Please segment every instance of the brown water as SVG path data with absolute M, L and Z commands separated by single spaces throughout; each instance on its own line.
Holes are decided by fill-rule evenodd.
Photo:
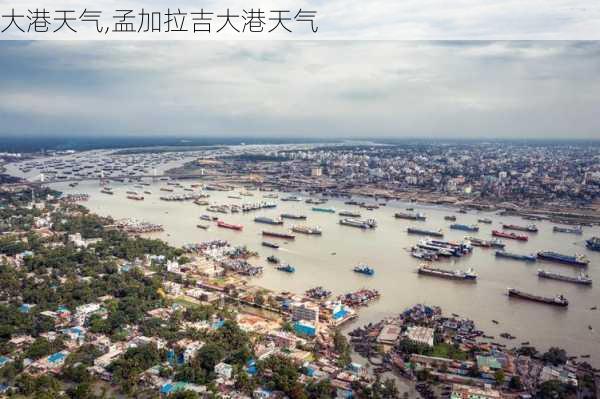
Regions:
M 310 204 L 265 199 L 279 203 L 276 209 L 226 215 L 214 213 L 226 222 L 244 224 L 244 230 L 240 232 L 212 226 L 207 230 L 196 228 L 197 223 L 209 223 L 198 219 L 206 208 L 189 202 L 165 202 L 158 199 L 161 194 L 159 182 L 143 189 L 154 192 L 141 202 L 126 199 L 126 191 L 132 189 L 132 184 L 111 183 L 116 195 L 101 194 L 98 182 L 89 182 L 72 189 L 65 184 L 55 186 L 66 192 L 87 192 L 91 198 L 85 205 L 97 213 L 118 218 L 131 217 L 164 225 L 166 231 L 155 235 L 174 245 L 179 245 L 213 239 L 227 239 L 234 245 L 247 245 L 260 253 L 260 260 L 254 261 L 265 266 L 265 273 L 251 282 L 275 290 L 286 290 L 300 293 L 317 285 L 322 285 L 338 294 L 365 287 L 377 289 L 382 295 L 380 300 L 361 310 L 355 325 L 375 321 L 397 313 L 416 303 L 440 305 L 446 313 L 456 313 L 475 320 L 480 328 L 496 337 L 495 341 L 514 346 L 526 340 L 540 349 L 555 346 L 563 347 L 573 355 L 592 354 L 592 363 L 600 364 L 600 310 L 592 311 L 589 307 L 600 306 L 599 288 L 537 278 L 536 272 L 539 267 L 567 274 L 577 274 L 578 268 L 540 261 L 535 263 L 495 258 L 493 249 L 475 248 L 472 255 L 436 262 L 437 267 L 466 269 L 472 266 L 479 275 L 477 283 L 453 281 L 418 275 L 415 271 L 420 261 L 408 255 L 407 249 L 423 238 L 406 234 L 406 228 L 412 225 L 432 229 L 443 228 L 446 240 L 460 240 L 467 234 L 487 239 L 491 238 L 491 230 L 503 222 L 523 225 L 530 223 L 514 217 L 502 217 L 489 213 L 460 214 L 449 208 L 390 202 L 387 206 L 371 211 L 345 205 L 339 200 L 331 200 L 322 207 L 332 207 L 337 210 L 350 209 L 361 212 L 363 217 L 376 218 L 379 226 L 370 231 L 339 225 L 337 215 L 312 211 Z M 509 251 L 529 254 L 541 250 L 552 250 L 567 254 L 584 253 L 592 260 L 586 272 L 600 285 L 600 253 L 587 250 L 583 239 L 600 235 L 599 227 L 585 228 L 582 236 L 552 232 L 552 223 L 536 222 L 541 232 L 531 235 L 527 243 L 504 239 Z M 282 243 L 279 250 L 261 247 L 261 230 L 286 230 L 295 223 L 321 226 L 323 236 L 307 236 L 296 233 L 296 240 L 287 242 L 273 238 L 267 240 Z M 505 294 L 508 286 L 547 296 L 563 293 L 569 300 L 571 305 L 566 309 L 510 298 Z M 307 221 L 285 221 L 285 227 L 265 225 L 253 222 L 254 217 L 261 215 L 275 217 L 282 213 L 300 213 L 309 216 Z M 478 234 L 450 230 L 444 215 L 457 215 L 457 223 L 476 224 L 479 217 L 490 217 L 495 222 L 491 225 L 481 224 Z M 219 204 L 248 203 L 262 200 L 261 192 L 255 191 L 253 197 L 227 198 L 232 192 L 210 192 L 209 202 Z M 411 206 L 427 215 L 426 223 L 394 219 L 393 212 Z M 272 254 L 295 266 L 297 272 L 290 274 L 276 271 L 264 259 Z M 375 275 L 371 277 L 353 273 L 351 269 L 358 263 L 366 263 L 375 268 Z M 509 332 L 518 338 L 507 342 L 497 335 L 502 332 Z M 492 319 L 499 321 L 499 325 L 492 323 Z

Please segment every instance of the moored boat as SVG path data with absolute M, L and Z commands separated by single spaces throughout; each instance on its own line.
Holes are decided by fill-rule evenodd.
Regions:
M 596 251 L 600 251 L 600 237 L 593 237 L 587 240 L 586 241 L 586 247 L 591 250 Z

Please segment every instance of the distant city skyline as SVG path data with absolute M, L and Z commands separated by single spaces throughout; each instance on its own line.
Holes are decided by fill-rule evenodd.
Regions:
M 596 139 L 600 130 L 597 107 L 600 96 L 600 81 L 596 78 L 600 65 L 600 42 L 327 42 L 0 42 L 0 136 L 46 136 L 216 137 L 349 138 L 382 138 L 503 139 L 520 138 L 543 139 Z

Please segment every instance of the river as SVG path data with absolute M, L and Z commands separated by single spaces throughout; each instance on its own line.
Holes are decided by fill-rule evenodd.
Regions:
M 250 279 L 253 284 L 276 290 L 300 293 L 319 284 L 338 294 L 365 287 L 379 290 L 382 295 L 378 301 L 359 311 L 360 318 L 353 325 L 377 321 L 417 303 L 440 305 L 446 313 L 455 313 L 475 320 L 479 328 L 496 337 L 495 341 L 511 346 L 527 340 L 542 350 L 552 346 L 564 347 L 572 355 L 592 354 L 591 362 L 598 366 L 600 355 L 600 310 L 589 309 L 600 304 L 600 292 L 597 288 L 538 278 L 535 271 L 539 268 L 575 275 L 578 271 L 576 267 L 540 261 L 532 263 L 496 258 L 493 249 L 475 248 L 471 255 L 436 262 L 436 266 L 452 269 L 472 268 L 480 275 L 476 283 L 440 279 L 416 274 L 419 261 L 411 256 L 406 250 L 423 238 L 406 234 L 406 227 L 413 226 L 444 230 L 446 240 L 460 240 L 467 234 L 487 239 L 491 238 L 491 231 L 502 223 L 527 224 L 519 218 L 471 211 L 462 215 L 453 208 L 393 202 L 373 211 L 345 205 L 342 200 L 332 199 L 325 206 L 338 210 L 351 209 L 361 212 L 363 217 L 375 218 L 379 224 L 375 230 L 364 230 L 340 225 L 336 214 L 311 211 L 311 204 L 266 199 L 278 203 L 275 209 L 226 215 L 218 214 L 224 221 L 244 225 L 243 231 L 224 229 L 213 225 L 207 230 L 197 229 L 200 215 L 206 213 L 205 208 L 189 202 L 167 202 L 159 200 L 161 182 L 156 182 L 143 189 L 153 192 L 143 201 L 126 200 L 126 191 L 134 189 L 132 183 L 111 183 L 115 195 L 101 194 L 98 181 L 82 183 L 74 188 L 59 183 L 52 186 L 65 192 L 85 192 L 91 196 L 84 205 L 94 212 L 119 218 L 133 217 L 145 221 L 164 225 L 166 231 L 153 235 L 175 245 L 179 245 L 213 239 L 225 239 L 236 245 L 246 245 L 260 253 L 259 263 L 266 267 L 262 276 Z M 584 241 L 587 237 L 600 235 L 600 228 L 586 227 L 582 236 L 552 232 L 551 222 L 536 222 L 540 233 L 530 234 L 528 243 L 505 239 L 507 250 L 527 254 L 543 250 L 552 250 L 567 254 L 584 253 L 591 261 L 586 271 L 594 280 L 600 282 L 600 253 L 587 250 Z M 282 213 L 302 213 L 309 217 L 303 224 L 320 226 L 323 231 L 322 237 L 296 234 L 296 241 L 282 242 L 279 250 L 261 247 L 261 230 L 287 230 L 295 221 L 286 220 L 284 227 L 254 223 L 253 218 L 259 215 L 275 217 Z M 510 298 L 505 294 L 508 286 L 549 297 L 562 292 L 571 303 L 567 309 Z M 254 190 L 254 197 L 228 198 L 233 192 L 211 192 L 209 202 L 219 204 L 247 203 L 262 200 L 262 193 Z M 450 229 L 444 215 L 456 215 L 458 223 L 477 224 L 477 218 L 490 217 L 493 224 L 479 224 L 479 233 L 467 233 Z M 409 206 L 427 215 L 427 221 L 422 222 L 394 219 L 394 212 Z M 295 266 L 296 272 L 292 274 L 277 272 L 264 258 L 272 254 Z M 375 268 L 375 275 L 369 277 L 352 272 L 352 268 L 359 263 L 366 263 Z M 504 340 L 497 335 L 507 331 L 518 338 L 512 341 Z M 186 180 L 185 187 L 194 182 Z

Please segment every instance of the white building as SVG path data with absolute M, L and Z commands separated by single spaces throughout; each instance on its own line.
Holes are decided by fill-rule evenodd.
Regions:
M 215 366 L 214 370 L 217 375 L 225 379 L 231 379 L 233 370 L 232 366 L 226 363 L 221 362 Z
M 412 341 L 420 344 L 424 344 L 432 347 L 434 344 L 434 329 L 426 327 L 418 326 L 412 326 L 408 327 L 406 335 L 408 339 Z
M 294 321 L 298 321 L 302 320 L 311 322 L 317 324 L 319 320 L 319 306 L 313 303 L 297 302 L 292 304 L 292 318 Z

